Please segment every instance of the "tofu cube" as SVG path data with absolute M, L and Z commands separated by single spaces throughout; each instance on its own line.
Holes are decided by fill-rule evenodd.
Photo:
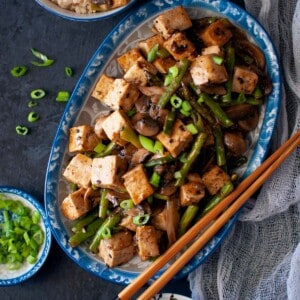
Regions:
M 186 206 L 199 203 L 199 201 L 205 197 L 205 186 L 202 182 L 198 181 L 189 181 L 181 186 L 180 189 L 180 203 L 182 207 Z
M 216 45 L 212 45 L 214 46 L 210 46 L 203 49 L 201 53 L 203 55 L 213 54 L 221 56 L 223 56 L 223 55 L 222 51 L 220 47 Z
M 135 167 L 129 171 L 124 174 L 123 176 L 125 188 L 126 188 L 131 198 L 135 205 L 137 205 L 150 196 L 154 193 L 154 189 L 151 184 L 150 184 L 146 173 L 142 164 L 140 164 Z
M 138 254 L 140 257 L 142 261 L 144 261 L 157 256 L 160 254 L 159 247 L 158 239 L 158 235 L 156 230 L 154 226 L 146 225 L 144 226 L 137 226 L 136 233 L 136 238 L 138 250 Z
M 175 31 L 182 31 L 187 29 L 191 27 L 192 25 L 191 19 L 189 17 L 185 9 L 182 6 L 178 6 L 160 15 L 155 19 L 153 23 L 154 27 L 164 38 L 164 39 L 168 39 Z
M 225 83 L 228 79 L 228 75 L 225 67 L 223 64 L 221 65 L 215 63 L 212 54 L 208 55 L 202 55 L 197 57 L 192 63 L 190 69 L 190 73 L 194 82 L 194 84 L 198 86 L 201 85 L 209 83 L 216 84 Z
M 93 97 L 102 102 L 105 97 L 106 97 L 112 86 L 114 81 L 114 78 L 108 76 L 104 74 L 103 74 L 97 82 L 95 87 L 92 93 L 92 97 Z
M 222 46 L 228 42 L 231 38 L 232 37 L 232 33 L 230 29 L 229 30 L 229 25 L 230 25 L 227 20 L 222 19 L 218 19 L 210 25 L 200 33 L 200 38 L 202 39 L 206 46 L 214 46 L 212 45 Z
M 138 45 L 139 48 L 145 57 L 147 57 L 148 54 L 153 47 L 158 44 L 160 47 L 163 46 L 164 40 L 162 36 L 160 35 L 155 35 L 139 42 Z
M 85 197 L 86 189 L 84 188 L 80 188 L 80 189 L 70 194 L 62 201 L 61 206 L 61 210 L 64 216 L 70 220 L 75 220 L 79 218 L 85 214 L 90 210 L 91 206 L 87 202 L 86 204 Z
M 119 265 L 127 262 L 132 259 L 135 254 L 135 249 L 132 236 L 128 231 L 124 232 L 120 232 L 116 233 L 110 238 L 101 240 L 99 248 L 99 256 L 104 260 L 105 264 L 109 267 L 115 267 Z
M 218 166 L 214 166 L 209 170 L 203 174 L 202 178 L 203 182 L 207 189 L 210 195 L 214 195 L 218 193 L 225 183 L 230 181 L 230 178 L 228 174 L 219 167 Z
M 171 154 L 173 157 L 177 157 L 190 143 L 192 140 L 192 134 L 187 130 L 185 126 L 181 120 L 177 119 L 174 125 L 173 126 L 172 133 L 169 135 L 165 134 L 164 132 L 160 132 L 157 136 L 157 138 Z
M 232 85 L 232 91 L 234 92 L 247 94 L 251 94 L 253 93 L 258 81 L 258 75 L 254 72 L 250 70 L 245 67 L 239 66 L 238 66 L 234 68 L 233 80 Z
M 80 125 L 82 126 L 78 126 L 70 128 L 69 143 L 69 152 L 78 152 L 93 151 L 97 144 L 101 141 L 94 131 L 94 127 L 87 125 Z
M 137 224 L 136 226 L 133 222 L 133 216 L 129 215 L 128 215 L 124 217 L 123 217 L 120 223 L 120 227 L 121 226 L 131 231 L 135 231 L 134 232 L 136 231 Z
M 153 63 L 153 64 L 159 72 L 163 74 L 167 74 L 169 70 L 169 68 L 175 65 L 176 63 L 172 56 L 165 58 L 157 58 Z
M 151 78 L 152 76 L 157 74 L 157 69 L 145 59 L 141 57 L 133 64 L 125 74 L 124 77 L 125 80 L 136 86 L 146 86 L 150 84 Z
M 126 141 L 122 140 L 120 136 L 120 132 L 126 128 L 132 129 L 131 128 L 130 122 L 128 119 L 125 114 L 121 111 L 116 110 L 118 111 L 115 111 L 111 114 L 103 121 L 102 126 L 103 129 L 109 139 L 123 146 L 128 142 Z
M 100 100 L 102 103 L 106 105 L 113 110 L 124 110 L 125 112 L 130 110 L 139 96 L 139 90 L 131 84 L 124 79 L 122 78 L 116 78 L 110 86 L 109 90 L 108 90 L 106 95 L 101 99 Z
M 63 173 L 63 175 L 68 181 L 77 185 L 81 187 L 87 188 L 90 186 L 91 180 L 92 163 L 92 159 L 85 155 L 80 153 L 78 153 L 73 157 Z
M 178 61 L 185 58 L 191 60 L 193 60 L 196 56 L 196 49 L 193 43 L 187 39 L 187 38 L 184 33 L 180 32 L 177 32 L 173 34 L 172 35 L 169 39 L 164 42 L 164 46 L 170 53 L 174 58 L 174 59 Z
M 163 231 L 167 231 L 167 211 L 165 207 L 163 210 L 158 213 L 154 214 L 152 217 L 152 224 L 155 228 Z
M 143 58 L 143 57 L 139 49 L 138 48 L 135 48 L 131 49 L 126 52 L 118 57 L 117 56 L 117 61 L 124 72 L 127 72 L 130 68 L 139 58 Z
M 116 155 L 111 155 L 107 156 L 98 158 L 94 158 L 92 164 L 91 177 L 91 181 L 92 185 L 94 185 L 98 187 L 111 189 L 115 190 L 120 189 L 125 187 L 122 182 L 121 177 L 125 170 L 126 165 L 124 161 L 120 157 Z
M 107 140 L 108 138 L 103 128 L 103 123 L 107 117 L 109 115 L 101 115 L 97 117 L 94 124 L 94 131 L 96 135 L 97 135 L 100 140 Z

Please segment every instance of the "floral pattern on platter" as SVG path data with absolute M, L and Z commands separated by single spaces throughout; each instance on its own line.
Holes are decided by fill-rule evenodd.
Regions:
M 89 97 L 95 83 L 102 73 L 117 77 L 120 71 L 114 58 L 133 46 L 139 40 L 144 39 L 151 34 L 150 30 L 153 19 L 164 11 L 180 4 L 184 6 L 192 18 L 199 18 L 210 15 L 223 16 L 248 33 L 249 37 L 259 46 L 266 55 L 267 71 L 273 83 L 273 90 L 261 111 L 261 117 L 258 128 L 247 138 L 250 148 L 247 154 L 249 160 L 248 165 L 238 170 L 241 177 L 246 177 L 261 164 L 266 155 L 274 128 L 280 104 L 281 92 L 281 79 L 280 70 L 273 45 L 264 29 L 249 15 L 239 7 L 227 1 L 211 0 L 187 0 L 183 1 L 155 0 L 141 6 L 130 14 L 116 27 L 95 52 L 80 79 L 67 106 L 58 129 L 53 145 L 49 160 L 45 189 L 45 205 L 54 236 L 67 255 L 83 268 L 95 275 L 112 282 L 127 285 L 147 266 L 148 262 L 142 262 L 137 258 L 120 267 L 111 269 L 105 266 L 101 260 L 90 253 L 83 247 L 73 248 L 68 245 L 68 240 L 70 229 L 70 224 L 61 214 L 59 206 L 61 201 L 67 194 L 69 187 L 61 177 L 61 171 L 66 165 L 68 161 L 68 155 L 66 151 L 68 142 L 68 130 L 76 123 L 92 123 L 99 112 L 106 109 Z M 175 280 L 184 277 L 205 261 L 217 248 L 236 222 L 239 213 L 234 216 L 206 246 L 175 276 Z M 155 277 L 159 277 L 160 271 Z

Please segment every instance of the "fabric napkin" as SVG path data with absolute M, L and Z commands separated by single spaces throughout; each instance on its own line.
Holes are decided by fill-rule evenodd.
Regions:
M 255 199 L 251 199 L 242 212 L 234 228 L 218 250 L 201 266 L 189 275 L 190 286 L 192 291 L 192 299 L 199 299 L 286 299 L 295 300 L 300 299 L 300 147 L 294 152 L 264 185 Z M 271 152 L 277 148 L 291 135 L 300 129 L 300 0 L 245 0 L 245 9 L 261 23 L 271 36 L 278 53 L 282 68 L 284 83 L 281 110 L 277 126 L 272 141 Z

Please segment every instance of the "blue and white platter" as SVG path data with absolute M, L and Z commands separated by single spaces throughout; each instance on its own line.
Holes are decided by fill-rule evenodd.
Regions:
M 45 238 L 44 243 L 39 252 L 37 261 L 34 265 L 25 262 L 20 269 L 16 270 L 7 270 L 6 265 L 4 264 L 0 264 L 0 286 L 8 286 L 15 285 L 21 283 L 30 278 L 38 272 L 45 262 L 47 258 L 50 251 L 52 238 L 50 226 L 44 209 L 40 203 L 32 196 L 26 192 L 22 190 L 13 187 L 3 186 L 0 189 L 0 194 L 5 196 L 5 197 L 13 200 L 17 200 L 22 202 L 24 206 L 28 207 L 32 210 L 38 211 L 41 217 L 39 224 L 43 230 L 45 234 Z
M 267 72 L 273 83 L 273 89 L 262 109 L 259 125 L 254 133 L 249 136 L 250 149 L 247 153 L 249 160 L 248 165 L 239 171 L 241 177 L 246 177 L 263 162 L 266 156 L 276 121 L 280 104 L 281 92 L 281 78 L 279 65 L 274 47 L 267 33 L 257 21 L 238 6 L 227 1 L 211 0 L 187 0 L 183 1 L 171 0 L 154 0 L 142 4 L 121 21 L 99 47 L 86 67 L 75 89 L 63 115 L 54 141 L 49 160 L 45 186 L 45 207 L 54 237 L 68 256 L 82 268 L 101 278 L 118 284 L 127 285 L 134 279 L 147 267 L 148 263 L 134 259 L 125 265 L 117 268 L 109 268 L 98 258 L 89 253 L 84 247 L 71 248 L 68 243 L 71 230 L 69 222 L 63 217 L 60 211 L 60 204 L 63 198 L 67 195 L 68 187 L 61 175 L 62 171 L 66 166 L 69 158 L 67 151 L 69 128 L 77 124 L 92 124 L 95 117 L 95 112 L 99 110 L 99 104 L 89 97 L 95 83 L 102 73 L 112 76 L 117 77 L 119 73 L 115 58 L 136 44 L 138 40 L 144 39 L 151 35 L 152 20 L 158 15 L 167 10 L 178 5 L 183 5 L 193 19 L 208 16 L 222 16 L 227 18 L 234 24 L 249 34 L 250 39 L 260 47 L 265 55 L 267 68 Z M 203 250 L 193 257 L 187 265 L 175 276 L 174 280 L 184 277 L 200 265 L 214 252 L 236 223 L 239 214 L 236 214 L 206 246 Z M 163 270 L 155 274 L 156 279 Z

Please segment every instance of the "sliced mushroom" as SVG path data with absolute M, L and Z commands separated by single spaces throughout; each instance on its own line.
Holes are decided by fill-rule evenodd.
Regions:
M 254 105 L 248 104 L 237 104 L 239 105 L 234 105 L 229 107 L 225 109 L 227 115 L 231 120 L 236 121 L 243 120 L 251 118 L 257 114 L 257 109 Z
M 237 157 L 242 155 L 246 152 L 247 148 L 247 147 L 246 143 L 244 139 L 240 134 L 231 132 L 226 132 L 224 135 L 224 144 L 225 144 L 227 148 L 233 156 L 237 156 Z
M 248 118 L 243 120 L 239 120 L 238 123 L 239 127 L 246 131 L 250 131 L 254 130 L 257 126 L 259 121 L 259 113 L 256 109 L 256 112 Z
M 139 134 L 149 137 L 156 135 L 160 130 L 160 126 L 158 122 L 147 116 L 142 116 L 140 119 L 136 120 L 135 124 L 134 122 L 134 127 Z

